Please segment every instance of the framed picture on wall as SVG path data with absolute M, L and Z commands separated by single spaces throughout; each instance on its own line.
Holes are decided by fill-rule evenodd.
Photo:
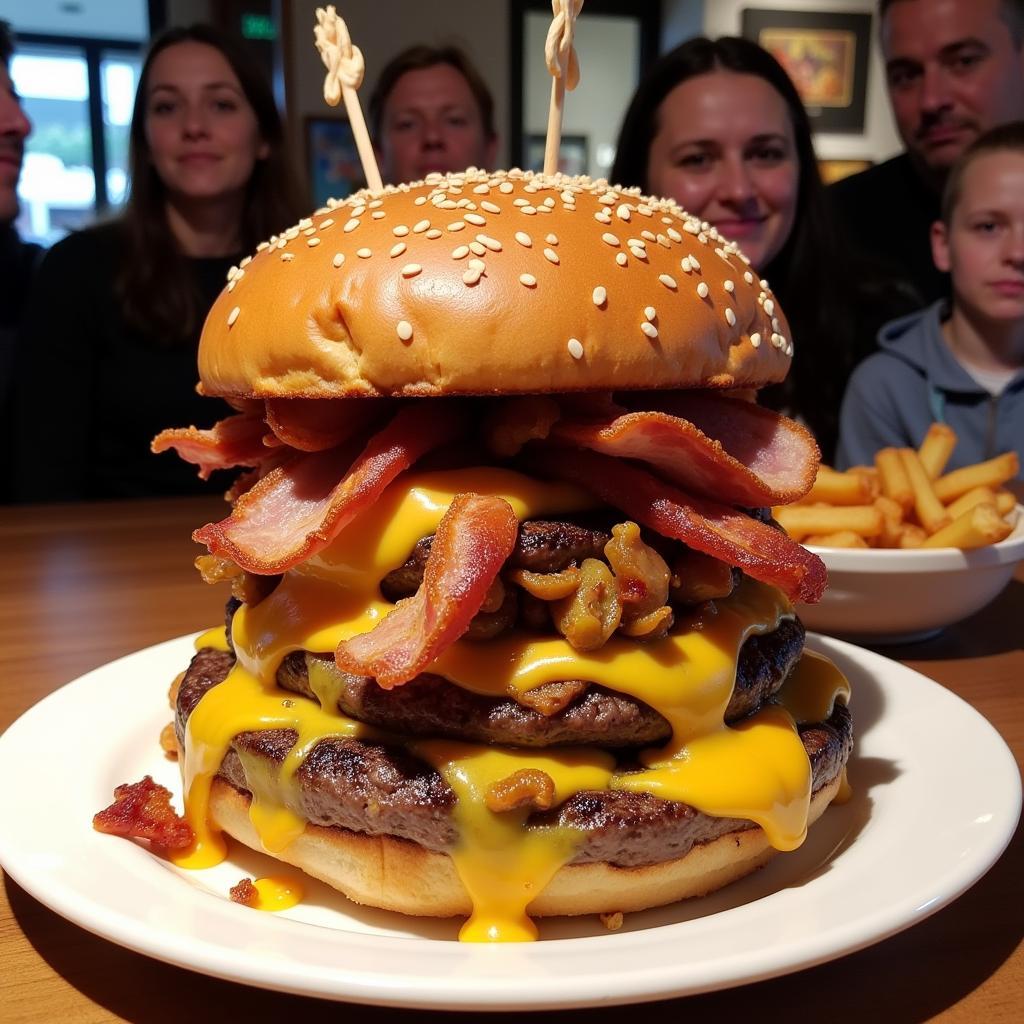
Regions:
M 829 159 L 818 159 L 818 165 L 822 182 L 827 185 L 867 169 L 873 165 L 873 161 L 869 159 L 852 158 L 833 158 Z
M 328 198 L 342 199 L 366 185 L 356 145 L 349 122 L 343 118 L 307 117 L 305 121 L 306 156 L 312 198 L 317 207 L 325 206 Z
M 560 142 L 558 170 L 563 174 L 575 176 L 589 174 L 589 145 L 586 135 L 570 134 L 563 134 Z M 546 137 L 544 135 L 532 134 L 527 136 L 524 169 L 539 171 L 543 170 Z
M 815 132 L 860 133 L 864 132 L 868 65 L 872 18 L 870 13 L 819 12 L 747 8 L 742 11 L 742 34 L 770 52 L 788 72 L 803 100 Z

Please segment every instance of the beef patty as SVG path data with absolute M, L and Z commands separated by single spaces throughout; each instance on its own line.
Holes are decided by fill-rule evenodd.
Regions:
M 385 834 L 417 842 L 429 850 L 450 851 L 459 836 L 451 814 L 457 800 L 438 772 L 394 742 L 328 737 L 318 741 L 296 773 L 292 809 L 313 823 L 373 835 Z M 585 835 L 571 863 L 605 862 L 626 867 L 657 863 L 683 856 L 694 846 L 735 830 L 755 827 L 751 821 L 710 817 L 685 804 L 667 801 L 646 794 L 615 791 L 581 791 L 553 810 L 530 817 L 533 824 L 563 824 Z M 811 763 L 814 792 L 835 779 L 852 750 L 852 724 L 845 706 L 838 703 L 827 722 L 800 726 L 800 734 Z M 279 766 L 298 737 L 292 730 L 276 729 L 241 733 L 235 737 L 218 774 L 240 791 L 248 792 L 242 759 L 256 758 Z M 179 688 L 176 719 L 179 741 L 183 741 L 185 722 L 205 692 L 224 680 L 233 663 L 232 655 L 207 648 L 196 653 Z

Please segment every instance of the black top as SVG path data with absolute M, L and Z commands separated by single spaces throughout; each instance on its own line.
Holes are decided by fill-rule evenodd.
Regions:
M 4 407 L 14 365 L 16 336 L 24 312 L 25 302 L 33 275 L 41 262 L 43 251 L 39 245 L 23 241 L 12 226 L 0 227 L 0 334 L 0 408 Z
M 937 270 L 932 259 L 930 240 L 931 225 L 940 217 L 940 198 L 922 179 L 915 169 L 909 156 L 905 153 L 883 163 L 841 180 L 828 187 L 826 194 L 832 201 L 836 218 L 853 251 L 882 274 L 915 290 L 922 307 L 950 295 L 949 276 Z
M 35 501 L 119 498 L 225 491 L 230 475 L 217 471 L 208 482 L 199 481 L 196 468 L 172 453 L 151 454 L 150 440 L 163 428 L 193 425 L 206 428 L 232 412 L 224 401 L 196 395 L 198 328 L 187 341 L 167 342 L 149 337 L 126 323 L 113 289 L 120 258 L 120 233 L 116 222 L 72 234 L 49 250 L 37 275 L 25 315 L 15 382 L 14 499 Z M 187 260 L 204 303 L 204 314 L 224 285 L 227 271 L 237 257 Z

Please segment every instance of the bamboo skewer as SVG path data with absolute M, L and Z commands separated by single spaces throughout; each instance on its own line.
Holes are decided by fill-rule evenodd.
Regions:
M 580 78 L 579 63 L 573 43 L 575 21 L 583 5 L 584 0 L 552 0 L 553 19 L 545 41 L 545 59 L 552 81 L 543 170 L 545 174 L 554 175 L 558 169 L 565 90 L 575 90 Z
M 344 20 L 337 13 L 333 4 L 316 10 L 317 24 L 314 28 L 315 43 L 327 71 L 324 84 L 324 99 L 331 107 L 336 106 L 343 99 L 369 189 L 381 191 L 383 184 L 358 98 L 357 91 L 363 80 L 365 67 L 362 51 L 353 44 Z

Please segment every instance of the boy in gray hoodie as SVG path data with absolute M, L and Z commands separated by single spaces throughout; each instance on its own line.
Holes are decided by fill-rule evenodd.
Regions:
M 981 135 L 965 152 L 950 173 L 943 198 L 941 219 L 932 228 L 933 257 L 938 268 L 951 273 L 953 298 L 887 324 L 879 334 L 880 351 L 863 362 L 851 377 L 841 409 L 837 466 L 872 463 L 875 453 L 884 446 L 919 447 L 931 422 L 946 422 L 957 434 L 958 442 L 948 466 L 951 470 L 1013 449 L 1024 459 L 1024 122 L 1014 122 Z

